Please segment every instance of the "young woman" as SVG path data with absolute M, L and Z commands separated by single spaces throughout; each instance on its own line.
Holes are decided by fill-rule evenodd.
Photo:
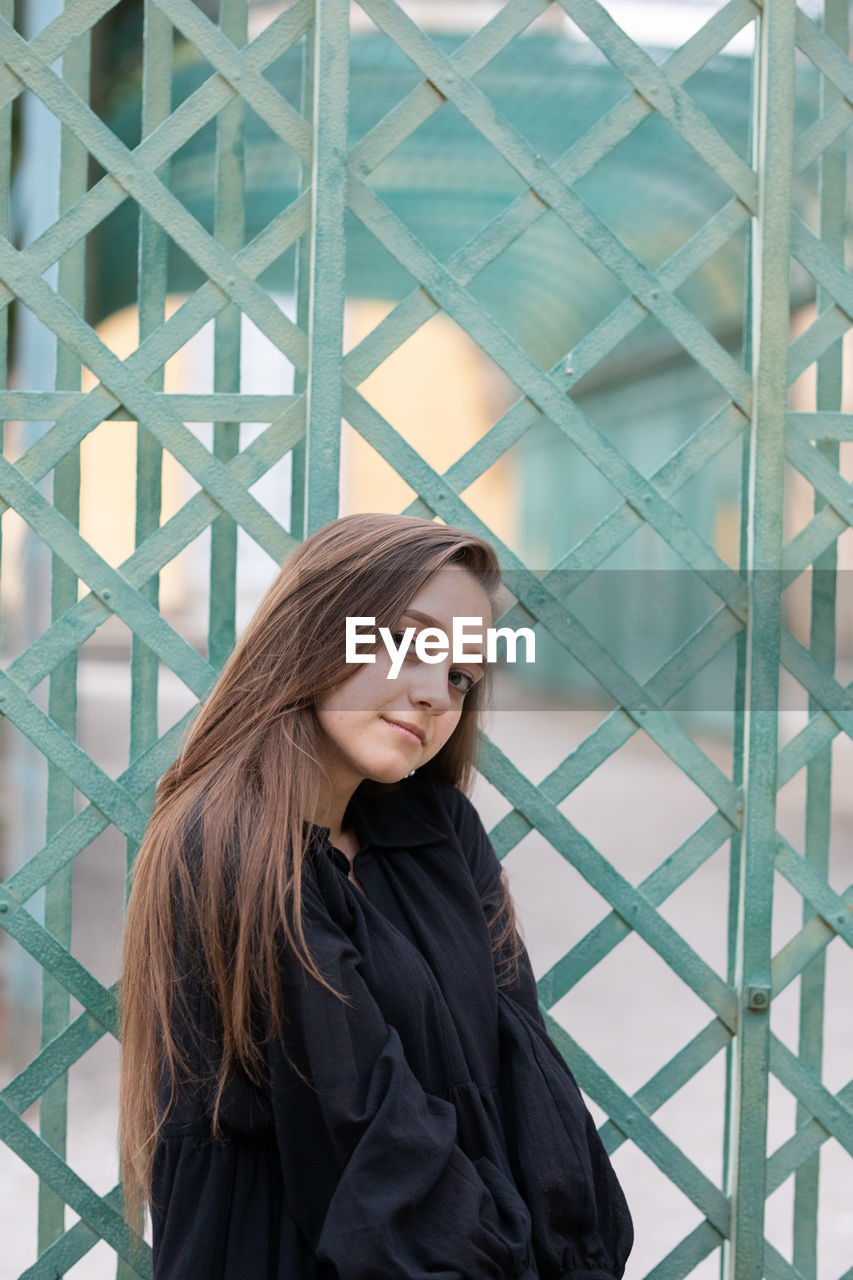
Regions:
M 454 617 L 478 620 L 482 632 L 495 621 L 501 573 L 492 547 L 461 530 L 413 517 L 369 514 L 339 518 L 302 543 L 280 572 L 194 723 L 185 747 L 159 785 L 154 813 L 135 864 L 126 928 L 122 988 L 121 1143 L 127 1221 L 151 1206 L 155 1280 L 599 1280 L 622 1276 L 633 1233 L 625 1200 L 572 1075 L 547 1035 L 504 874 L 467 791 L 474 768 L 477 721 L 491 673 L 486 662 L 422 661 L 412 646 L 393 679 L 388 648 L 377 642 L 373 663 L 346 664 L 346 618 L 372 618 L 395 634 L 436 626 L 452 637 Z

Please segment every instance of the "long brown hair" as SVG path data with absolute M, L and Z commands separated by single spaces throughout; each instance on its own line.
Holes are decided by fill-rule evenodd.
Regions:
M 495 618 L 502 577 L 495 552 L 486 541 L 459 529 L 416 517 L 370 513 L 338 518 L 304 541 L 285 562 L 196 717 L 179 756 L 159 782 L 154 810 L 134 865 L 124 938 L 120 1001 L 122 1043 L 119 1132 L 126 1218 L 136 1224 L 150 1195 L 154 1146 L 165 1115 L 158 1115 L 158 1085 L 165 1066 L 175 1098 L 175 1082 L 189 1063 L 174 1031 L 176 1002 L 183 1001 L 175 935 L 181 920 L 191 924 L 222 1032 L 221 1056 L 216 1073 L 212 1128 L 218 1133 L 219 1106 L 230 1071 L 237 1062 L 257 1084 L 262 1057 L 252 1025 L 253 993 L 266 993 L 275 1034 L 282 1036 L 284 1012 L 278 997 L 276 933 L 282 934 L 307 972 L 332 991 L 309 953 L 301 920 L 301 873 L 311 828 L 303 819 L 317 811 L 323 733 L 313 708 L 317 697 L 353 673 L 345 660 L 345 617 L 374 616 L 377 626 L 394 626 L 411 598 L 437 569 L 449 563 L 468 570 L 485 589 Z M 490 688 L 491 670 L 486 663 L 483 677 L 466 695 L 460 720 L 443 748 L 422 767 L 467 792 L 474 777 L 478 720 Z M 517 956 L 516 917 L 504 876 L 503 897 L 489 923 L 501 981 L 513 980 Z M 187 858 L 191 839 L 200 856 Z

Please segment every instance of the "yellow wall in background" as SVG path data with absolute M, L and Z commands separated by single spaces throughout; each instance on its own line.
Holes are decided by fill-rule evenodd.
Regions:
M 82 535 L 109 564 L 117 567 L 133 552 L 134 542 L 137 423 L 123 421 L 105 421 L 86 437 L 81 445 L 80 530 Z M 111 351 L 123 360 L 138 347 L 138 313 L 134 305 L 115 313 L 97 326 L 98 334 Z M 161 523 L 171 517 L 198 487 L 187 475 L 171 455 L 163 451 Z M 160 604 L 163 611 L 180 610 L 184 594 L 181 566 L 178 560 L 166 565 L 160 576 Z M 165 366 L 165 389 L 173 394 L 186 390 L 185 360 L 180 350 Z M 82 390 L 88 393 L 98 382 L 88 369 L 83 369 Z M 184 301 L 183 297 L 168 298 L 167 317 Z M 80 595 L 86 594 L 88 587 L 80 582 Z
M 441 474 L 482 436 L 509 403 L 507 383 L 475 345 L 453 322 L 439 313 L 410 338 L 362 384 L 360 391 L 430 465 Z M 118 567 L 134 550 L 136 423 L 107 420 L 85 438 L 81 447 L 81 496 L 80 523 L 82 536 L 111 564 Z M 343 427 L 341 467 L 341 515 L 357 511 L 403 511 L 416 494 L 385 461 L 346 422 Z M 498 537 L 514 547 L 517 527 L 517 500 L 512 461 L 504 457 L 462 494 L 462 498 Z M 168 393 L 208 392 L 198 381 L 208 376 L 206 360 L 184 348 L 166 364 L 165 385 Z M 138 316 L 134 306 L 115 313 L 97 327 L 102 340 L 120 359 L 129 356 L 138 344 Z M 196 485 L 168 452 L 164 452 L 162 520 L 167 520 L 196 491 Z M 161 575 L 161 608 L 167 613 L 180 613 L 188 602 L 188 568 L 180 558 L 166 566 Z M 346 341 L 349 349 L 380 322 L 392 304 L 360 300 L 347 306 Z M 82 390 L 89 391 L 97 381 L 84 369 Z M 169 316 L 184 300 L 177 295 L 167 302 Z
M 438 313 L 395 351 L 359 388 L 360 392 L 434 469 L 441 473 L 481 438 L 509 403 L 505 381 L 471 339 L 447 317 Z M 345 423 L 342 437 L 341 514 L 366 511 L 402 511 L 416 496 L 413 490 L 351 426 Z M 517 532 L 518 496 L 512 461 L 504 456 L 460 496 L 499 538 L 514 547 Z M 391 308 L 391 303 L 364 300 L 348 305 L 344 349 L 350 350 L 378 324 Z

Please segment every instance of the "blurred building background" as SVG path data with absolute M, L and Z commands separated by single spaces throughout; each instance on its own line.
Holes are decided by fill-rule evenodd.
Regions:
M 559 363 L 573 400 L 644 474 L 651 474 L 704 422 L 728 403 L 725 392 L 651 316 L 596 367 L 583 350 L 575 370 L 564 356 L 627 296 L 624 287 L 550 210 L 476 279 L 471 291 L 544 369 Z M 512 385 L 463 331 L 439 311 L 360 386 L 364 395 L 432 466 L 444 472 L 513 405 Z M 449 259 L 524 188 L 519 176 L 461 115 L 445 111 L 433 116 L 372 172 L 371 183 L 441 262 Z M 534 569 L 549 570 L 610 511 L 617 494 L 556 426 L 543 420 L 528 430 L 464 495 L 474 511 Z M 654 267 L 691 238 L 720 205 L 724 184 L 656 113 L 577 183 L 577 192 L 643 261 Z M 626 80 L 560 11 L 552 6 L 476 78 L 506 117 L 553 163 L 625 93 Z M 576 613 L 636 674 L 649 674 L 703 619 L 714 596 L 649 527 L 641 529 L 573 597 Z M 136 424 L 109 422 L 88 435 L 82 447 L 81 532 L 108 561 L 118 564 L 132 551 Z M 90 237 L 86 314 L 113 350 L 124 357 L 137 346 L 137 210 L 126 200 Z M 140 139 L 141 4 L 125 0 L 95 28 L 98 107 L 118 136 L 132 147 Z M 358 139 L 419 81 L 418 71 L 354 5 L 350 136 Z M 346 342 L 355 347 L 410 290 L 413 281 L 354 217 L 348 229 Z M 741 448 L 739 435 L 672 499 L 727 564 L 739 563 Z M 747 221 L 677 292 L 727 350 L 738 353 L 743 341 Z M 751 61 L 750 33 L 742 31 L 729 48 L 690 77 L 689 92 L 739 155 L 748 150 Z M 296 155 L 250 110 L 246 122 L 247 240 L 298 195 Z M 341 510 L 402 509 L 415 495 L 387 462 L 346 424 L 342 443 Z M 209 538 L 202 537 L 163 570 L 161 606 L 202 647 L 207 623 L 206 572 Z M 183 146 L 170 163 L 170 186 L 204 227 L 213 230 L 216 129 L 212 121 Z M 615 8 L 629 33 L 663 57 L 667 47 L 699 27 L 715 5 L 628 2 Z M 292 365 L 244 316 L 241 380 L 243 393 L 274 397 L 292 391 Z M 535 670 L 516 673 L 522 681 L 584 704 L 600 704 L 593 678 L 543 634 Z M 484 0 L 428 1 L 411 11 L 448 53 L 498 8 Z M 175 393 L 209 392 L 213 384 L 213 324 L 166 363 L 166 388 Z M 730 705 L 734 656 L 730 648 L 683 690 L 676 706 L 702 714 Z M 276 567 L 241 530 L 238 609 L 244 623 Z M 173 107 L 185 100 L 209 76 L 210 66 L 187 41 L 176 44 Z M 266 474 L 254 492 L 285 525 L 289 525 L 290 457 Z M 169 312 L 204 280 L 196 265 L 172 242 L 169 260 Z M 285 312 L 294 316 L 295 251 L 291 249 L 260 277 Z M 267 77 L 294 106 L 300 99 L 301 50 L 294 46 L 268 69 Z M 163 519 L 180 507 L 196 486 L 168 454 L 164 461 Z M 786 494 L 788 537 L 808 519 L 812 489 L 792 471 Z M 797 103 L 801 127 L 818 112 L 818 76 L 804 58 L 798 65 Z M 792 280 L 795 337 L 814 317 L 814 280 L 801 270 Z M 807 593 L 802 579 L 786 594 L 787 622 L 798 636 L 806 635 Z M 6 591 L 14 593 L 22 525 L 8 519 Z M 812 174 L 804 173 L 795 192 L 795 206 L 811 225 L 817 217 Z M 117 624 L 101 627 L 89 643 L 101 649 L 129 644 L 129 634 Z M 814 403 L 813 367 L 792 388 L 791 408 L 804 410 Z M 840 658 L 853 658 L 850 596 L 841 601 Z M 267 4 L 251 9 L 250 33 L 268 23 L 281 8 Z M 851 568 L 849 542 L 840 540 L 841 569 Z M 244 424 L 241 439 L 246 444 L 261 427 Z M 209 443 L 212 425 L 196 424 L 199 436 Z
M 643 475 L 652 476 L 703 423 L 732 410 L 727 394 L 650 315 L 598 364 L 597 326 L 629 297 L 625 288 L 555 214 L 548 212 L 473 280 L 470 291 L 543 369 L 556 371 L 571 398 Z M 620 497 L 564 434 L 538 415 L 463 329 L 439 311 L 360 384 L 361 393 L 432 467 L 442 474 L 502 417 L 513 445 L 461 495 L 473 511 L 531 568 L 544 574 L 593 532 Z M 645 264 L 678 273 L 678 253 L 724 204 L 731 192 L 658 113 L 653 113 L 574 184 L 579 195 Z M 459 113 L 441 109 L 372 171 L 371 185 L 440 261 L 460 262 L 472 237 L 525 189 L 521 178 Z M 552 165 L 628 92 L 628 81 L 554 4 L 475 78 L 504 115 Z M 629 672 L 642 681 L 700 626 L 718 600 L 650 527 L 643 525 L 573 592 L 571 609 Z M 632 937 L 570 993 L 556 1012 L 627 1090 L 635 1090 L 702 1025 L 696 1002 L 658 957 Z M 562 803 L 565 814 L 632 883 L 638 883 L 713 812 L 706 796 L 651 742 L 638 733 Z M 520 769 L 536 781 L 583 744 L 613 704 L 587 672 L 539 629 L 536 667 L 510 673 L 489 732 Z M 506 859 L 538 977 L 607 914 L 609 906 L 535 830 Z M 137 423 L 110 418 L 89 434 L 81 446 L 80 531 L 105 561 L 119 566 L 134 549 Z M 79 743 L 112 778 L 128 765 L 131 632 L 113 616 L 79 648 Z M 87 238 L 86 318 L 115 353 L 125 358 L 138 346 L 138 206 L 128 199 Z M 125 889 L 125 839 L 111 827 L 75 858 L 73 954 L 107 986 L 117 977 Z M 142 3 L 122 0 L 93 27 L 93 108 L 129 147 L 141 139 Z M 115 1182 L 114 1115 L 117 1045 L 106 1036 L 70 1070 L 69 1162 L 101 1193 Z M 670 500 L 728 566 L 741 562 L 742 425 L 733 419 L 728 439 Z M 50 590 L 48 558 L 13 510 L 3 516 L 0 640 L 4 668 L 45 628 Z M 702 1215 L 640 1151 L 625 1142 L 615 1158 L 637 1218 L 638 1242 L 627 1280 L 639 1280 Z M 720 249 L 675 290 L 722 346 L 739 358 L 744 348 L 748 219 L 736 234 L 721 224 Z M 353 4 L 349 136 L 361 139 L 423 75 Z M 349 217 L 344 348 L 353 351 L 416 284 L 354 217 Z M 44 842 L 45 763 L 2 725 L 1 873 L 4 877 Z M 691 96 L 739 156 L 750 153 L 752 24 L 685 82 Z M 736 749 L 733 643 L 681 690 L 670 709 L 728 776 Z M 729 869 L 725 845 L 665 904 L 666 917 L 719 973 L 727 971 Z M 724 1066 L 721 1055 L 655 1116 L 709 1178 L 720 1181 Z M 294 153 L 247 108 L 245 150 L 247 241 L 298 196 L 300 176 Z M 40 969 L 5 937 L 0 942 L 4 1023 L 0 1035 L 4 1080 L 38 1050 Z M 203 654 L 208 646 L 210 529 L 163 568 L 159 604 L 168 621 Z M 392 467 L 346 422 L 342 439 L 340 512 L 404 509 L 417 496 Z M 660 63 L 722 7 L 721 3 L 621 0 L 604 7 Z M 20 152 L 13 199 L 19 243 L 28 243 L 56 215 L 39 210 L 40 175 L 56 163 L 59 127 L 29 104 L 15 117 L 30 151 Z M 169 186 L 206 229 L 215 230 L 216 126 L 210 121 L 170 160 Z M 824 1163 L 824 1280 L 850 1264 L 849 1158 L 829 1141 Z M 0 1145 L 0 1172 L 9 1174 L 3 1226 L 10 1277 L 33 1261 L 35 1178 Z M 448 53 L 502 8 L 491 0 L 409 0 L 402 7 Z M 276 398 L 294 391 L 293 366 L 244 315 L 239 386 L 242 394 Z M 212 322 L 166 362 L 165 390 L 174 395 L 206 395 L 215 387 Z M 19 306 L 14 317 L 17 388 L 43 387 L 56 340 Z M 241 529 L 238 534 L 237 630 L 244 626 L 278 567 Z M 852 882 L 853 790 L 842 785 L 834 795 L 832 855 L 837 891 Z M 212 71 L 194 45 L 175 36 L 172 108 L 187 100 Z M 286 528 L 291 528 L 289 453 L 251 491 Z M 206 279 L 174 242 L 169 248 L 167 315 Z M 259 278 L 284 313 L 295 319 L 296 256 L 291 249 Z M 812 519 L 814 490 L 790 467 L 785 490 L 786 543 Z M 171 455 L 163 455 L 162 524 L 199 487 Z M 820 113 L 820 81 L 812 62 L 797 56 L 797 125 L 804 130 Z M 853 592 L 838 593 L 837 678 L 847 684 L 853 672 Z M 158 727 L 162 733 L 194 703 L 193 694 L 162 667 Z M 802 771 L 780 794 L 779 829 L 800 845 L 805 803 Z M 295 46 L 264 72 L 291 105 L 300 108 L 301 51 Z M 839 1090 L 849 1077 L 853 1028 L 838 1018 L 827 1060 L 827 1082 Z M 794 266 L 791 340 L 816 317 L 815 280 Z M 808 643 L 809 575 L 801 574 L 784 595 L 786 625 Z M 807 694 L 782 673 L 782 738 L 789 741 L 807 720 Z M 768 1203 L 768 1237 L 790 1250 L 792 1179 Z M 779 885 L 774 949 L 800 928 L 803 900 Z M 101 1243 L 67 1274 L 85 1280 L 115 1275 L 115 1255 Z M 771 1140 L 781 1143 L 796 1124 L 794 1101 L 777 1088 L 771 1106 Z M 795 177 L 794 207 L 812 228 L 818 219 L 813 168 Z M 15 461 L 45 425 L 24 419 L 6 424 L 5 454 Z M 775 1033 L 795 1044 L 798 1012 L 793 989 L 774 1003 Z M 837 1004 L 849 990 L 852 966 L 839 946 L 832 954 L 829 987 Z M 505 798 L 482 779 L 475 798 L 489 827 L 507 812 Z M 813 364 L 791 387 L 790 408 L 810 412 L 816 404 Z M 252 4 L 250 39 L 289 6 Z M 836 777 L 850 778 L 850 743 L 833 742 Z M 842 587 L 853 564 L 853 537 L 838 538 Z M 241 449 L 259 434 L 268 418 L 240 425 Z M 701 1280 L 720 1275 L 716 1255 L 689 1273 Z M 843 442 L 841 472 L 853 476 L 853 444 Z M 189 424 L 209 449 L 214 424 Z M 51 14 L 31 1 L 33 31 Z M 84 369 L 83 391 L 97 381 Z

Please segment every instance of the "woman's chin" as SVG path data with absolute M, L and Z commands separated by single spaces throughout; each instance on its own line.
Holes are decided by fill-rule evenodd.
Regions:
M 397 759 L 392 761 L 377 763 L 371 770 L 369 776 L 372 781 L 383 783 L 392 783 L 397 782 L 409 775 L 415 765 Z

